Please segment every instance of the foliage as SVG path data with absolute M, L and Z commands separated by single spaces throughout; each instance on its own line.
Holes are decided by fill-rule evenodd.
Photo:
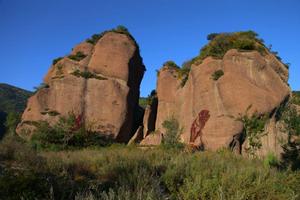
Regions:
M 71 74 L 77 77 L 82 77 L 86 79 L 90 79 L 92 78 L 100 80 L 106 80 L 106 78 L 98 75 L 89 71 L 81 71 L 77 69 L 78 70 L 76 70 L 73 72 Z
M 167 62 L 163 63 L 163 66 L 170 67 L 170 68 L 179 69 L 180 68 L 174 61 L 168 60 L 170 61 L 165 61 Z
M 46 110 L 40 113 L 43 115 L 47 115 L 48 114 L 50 116 L 55 116 L 60 115 L 60 113 L 54 110 Z
M 287 168 L 289 168 L 293 170 L 300 169 L 300 115 L 297 111 L 294 105 L 290 103 L 288 103 L 284 108 L 282 113 L 281 116 L 280 120 L 284 122 L 284 130 L 287 134 L 288 138 L 288 142 L 287 143 L 283 145 L 284 153 L 282 154 L 283 160 L 282 165 Z
M 224 75 L 224 74 L 223 70 L 216 70 L 212 75 L 212 79 L 216 81 L 217 80 L 222 76 Z
M 110 30 L 105 31 L 99 34 L 95 34 L 91 36 L 93 37 L 87 39 L 86 42 L 90 43 L 94 45 L 107 33 L 109 32 L 113 32 L 127 35 L 129 38 L 133 40 L 136 45 L 137 46 L 138 46 L 136 42 L 132 36 L 131 35 L 129 31 L 125 26 L 121 25 L 120 25 L 115 28 Z
M 110 144 L 111 140 L 110 136 L 88 130 L 90 129 L 84 124 L 80 115 L 78 116 L 70 112 L 68 116 L 60 116 L 58 121 L 55 125 L 51 126 L 47 122 L 43 121 L 38 122 L 35 126 L 36 128 L 31 139 L 31 142 L 34 147 L 40 149 L 49 149 L 56 150 L 74 148 L 92 146 L 104 146 Z
M 293 91 L 291 102 L 292 103 L 300 106 L 300 91 Z
M 277 157 L 272 153 L 268 153 L 264 160 L 264 165 L 267 167 L 278 167 L 279 165 L 279 161 Z
M 143 108 L 146 108 L 147 104 L 148 106 L 147 97 L 140 97 L 139 100 L 139 106 Z
M 76 61 L 79 61 L 85 58 L 87 56 L 80 51 L 78 51 L 78 53 L 77 51 L 75 55 L 69 55 L 68 58 Z
M 34 93 L 38 92 L 38 91 L 43 89 L 51 87 L 46 83 L 42 83 L 38 86 L 33 88 L 35 89 Z
M 173 61 L 167 61 L 162 65 L 166 67 L 175 69 L 178 75 L 178 79 L 182 80 L 181 81 L 180 86 L 183 87 L 188 79 L 188 74 L 189 76 L 190 69 L 192 62 L 191 60 L 187 61 L 182 64 L 182 67 L 180 67 Z M 159 71 L 157 71 L 157 75 L 159 76 Z
M 26 106 L 27 100 L 32 94 L 32 92 L 19 88 L 5 84 L 0 84 L 0 111 L 7 113 L 12 112 L 16 112 L 18 113 L 23 112 Z
M 63 57 L 59 57 L 57 58 L 52 61 L 52 65 L 54 65 L 59 62 L 59 61 L 63 59 Z
M 259 115 L 258 113 L 255 113 L 250 116 L 249 116 L 248 112 L 252 106 L 251 104 L 247 109 L 245 114 L 239 114 L 239 117 L 236 118 L 236 120 L 242 122 L 244 127 L 243 132 L 244 138 L 248 140 L 249 147 L 246 148 L 246 151 L 250 154 L 248 155 L 254 156 L 256 155 L 256 151 L 262 147 L 261 138 L 267 133 L 264 133 L 265 129 L 265 125 L 267 121 L 267 116 L 263 115 Z
M 173 117 L 169 118 L 171 119 L 165 120 L 162 124 L 163 128 L 165 128 L 165 133 L 162 142 L 162 146 L 165 148 L 182 148 L 184 147 L 183 143 L 179 142 L 180 138 L 180 135 L 182 131 L 179 126 L 179 122 Z
M 16 128 L 21 119 L 20 115 L 19 113 L 11 112 L 9 113 L 8 113 L 5 124 L 6 128 L 7 134 L 12 135 L 16 134 L 15 133 Z
M 275 168 L 265 167 L 263 161 L 257 159 L 249 160 L 225 150 L 217 153 L 209 152 L 203 152 L 191 153 L 172 148 L 171 149 L 155 148 L 142 150 L 136 147 L 128 147 L 120 145 L 113 145 L 109 147 L 97 149 L 85 149 L 72 151 L 50 152 L 38 152 L 28 149 L 26 143 L 13 140 L 15 144 L 10 144 L 10 148 L 15 148 L 13 155 L 9 158 L 2 155 L 7 151 L 3 150 L 3 142 L 0 146 L 1 169 L 0 178 L 0 198 L 11 199 L 52 199 L 131 199 L 135 200 L 146 199 L 186 199 L 190 200 L 197 199 L 297 199 L 300 194 L 299 186 L 300 182 L 300 172 L 280 171 Z
M 206 57 L 211 56 L 217 58 L 222 58 L 228 50 L 232 49 L 245 50 L 256 50 L 263 54 L 266 52 L 265 47 L 263 43 L 263 40 L 258 38 L 258 34 L 252 31 L 245 31 L 243 32 L 226 33 L 222 33 L 216 34 L 218 33 L 209 34 L 207 38 L 207 39 L 211 41 L 201 49 L 200 53 L 197 57 L 193 59 L 193 63 L 201 63 Z
M 15 113 L 17 114 L 22 113 L 26 106 L 27 100 L 32 94 L 31 92 L 12 86 L 5 84 L 0 84 L 0 139 L 2 138 L 6 130 L 6 128 L 4 124 L 6 120 L 8 113 Z
M 148 105 L 152 105 L 152 104 L 155 100 L 156 98 L 157 100 L 157 94 L 156 90 L 152 90 L 151 92 L 146 99 L 146 104 Z

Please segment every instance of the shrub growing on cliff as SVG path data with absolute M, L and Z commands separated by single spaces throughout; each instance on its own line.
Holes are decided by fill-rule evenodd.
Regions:
M 220 34 L 215 33 L 208 35 L 208 40 L 210 40 L 210 42 L 201 49 L 200 53 L 197 57 L 193 59 L 193 63 L 198 63 L 202 62 L 202 60 L 209 56 L 211 56 L 217 58 L 222 58 L 228 50 L 232 49 L 245 50 L 256 50 L 263 54 L 266 50 L 264 49 L 266 49 L 263 43 L 263 40 L 258 38 L 258 34 L 253 31 L 243 31 L 245 32 L 223 33 L 218 33 Z
M 124 34 L 126 35 L 134 41 L 137 46 L 138 46 L 136 42 L 132 36 L 131 35 L 129 31 L 125 26 L 121 25 L 120 25 L 115 28 L 110 30 L 105 31 L 99 34 L 97 34 L 91 35 L 93 36 L 85 41 L 94 45 L 107 33 L 110 32 L 114 32 Z
M 179 122 L 173 117 L 169 119 L 164 121 L 162 125 L 165 129 L 165 133 L 162 142 L 162 146 L 166 148 L 183 148 L 184 146 L 184 144 L 180 142 L 179 143 L 180 137 L 182 130 L 180 129 Z
M 85 70 L 87 71 L 81 71 L 77 69 L 78 70 L 73 71 L 71 74 L 77 77 L 81 77 L 85 79 L 90 79 L 92 78 L 100 80 L 106 80 L 106 78 L 98 75 L 89 71 Z
M 224 74 L 223 70 L 216 70 L 212 75 L 212 79 L 216 81 L 217 80 L 222 76 L 224 75 Z
M 49 85 L 45 83 L 41 83 L 39 86 L 35 87 L 34 88 L 35 91 L 33 92 L 35 93 L 42 89 L 49 88 L 50 86 Z
M 79 61 L 85 58 L 87 56 L 84 54 L 80 51 L 79 51 L 74 55 L 69 55 L 68 58 L 76 61 Z
M 63 57 L 59 57 L 55 59 L 52 61 L 52 64 L 54 65 L 58 62 L 63 59 Z
M 255 113 L 250 116 L 249 116 L 248 112 L 252 106 L 251 104 L 247 109 L 245 113 L 246 114 L 239 114 L 239 116 L 235 119 L 238 121 L 242 122 L 244 127 L 243 132 L 243 139 L 247 140 L 249 146 L 246 148 L 246 152 L 249 153 L 250 156 L 255 157 L 256 155 L 256 151 L 261 148 L 262 144 L 261 139 L 266 133 L 264 133 L 265 129 L 265 125 L 267 121 L 267 116 L 263 115 L 259 115 L 258 113 Z

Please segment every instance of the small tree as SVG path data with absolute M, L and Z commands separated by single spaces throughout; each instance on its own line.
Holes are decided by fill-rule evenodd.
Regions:
M 15 133 L 16 128 L 18 124 L 20 121 L 20 114 L 19 114 L 15 112 L 11 112 L 9 113 L 8 113 L 5 124 L 6 130 L 8 135 L 14 135 Z
M 243 138 L 247 139 L 248 141 L 249 147 L 246 148 L 246 152 L 250 154 L 250 156 L 255 157 L 256 155 L 256 151 L 260 149 L 262 146 L 261 138 L 268 133 L 264 133 L 266 121 L 267 121 L 267 117 L 264 115 L 260 115 L 257 113 L 255 113 L 250 116 L 249 116 L 248 112 L 252 106 L 251 104 L 246 110 L 245 114 L 239 114 L 239 116 L 235 119 L 243 123 Z
M 180 141 L 179 143 L 179 138 L 182 131 L 180 128 L 178 121 L 173 117 L 168 120 L 165 120 L 162 125 L 165 129 L 166 131 L 163 139 L 162 142 L 163 147 L 168 148 L 183 148 L 184 146 Z

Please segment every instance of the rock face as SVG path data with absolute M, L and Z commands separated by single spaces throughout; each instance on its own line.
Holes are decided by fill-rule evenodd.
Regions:
M 24 133 L 23 129 L 32 128 L 29 122 L 43 120 L 53 124 L 58 120 L 59 116 L 66 115 L 71 112 L 78 116 L 81 116 L 85 123 L 94 131 L 111 136 L 118 141 L 127 142 L 134 132 L 133 125 L 134 111 L 138 104 L 140 82 L 141 82 L 145 69 L 141 58 L 139 54 L 139 49 L 134 40 L 127 34 L 112 32 L 106 32 L 94 45 L 85 41 L 72 49 L 71 55 L 63 58 L 53 64 L 44 79 L 45 87 L 37 91 L 37 93 L 29 99 L 26 109 L 22 116 L 22 120 L 17 129 L 18 134 Z
M 248 113 L 250 115 L 255 112 L 260 115 L 267 114 L 273 119 L 272 114 L 290 94 L 290 89 L 287 84 L 288 75 L 288 71 L 284 65 L 276 59 L 276 57 L 270 53 L 264 56 L 256 51 L 250 51 L 242 52 L 232 49 L 227 52 L 222 59 L 215 59 L 211 57 L 207 57 L 201 64 L 196 65 L 192 65 L 189 77 L 183 88 L 181 86 L 178 72 L 173 68 L 165 65 L 159 72 L 157 84 L 158 107 L 156 125 L 156 130 L 163 132 L 162 122 L 172 117 L 177 119 L 183 131 L 181 137 L 182 141 L 189 144 L 200 145 L 209 150 L 215 150 L 235 144 L 239 146 L 240 136 L 243 130 L 243 124 L 235 119 L 241 114 L 245 113 L 248 107 L 252 105 Z M 265 154 L 269 151 L 274 151 L 279 154 L 280 148 L 276 138 L 281 134 L 275 120 L 271 120 L 267 125 L 267 130 L 269 134 L 262 139 L 263 146 L 261 150 L 261 154 Z M 214 79 L 214 73 L 219 70 L 223 70 L 223 75 Z

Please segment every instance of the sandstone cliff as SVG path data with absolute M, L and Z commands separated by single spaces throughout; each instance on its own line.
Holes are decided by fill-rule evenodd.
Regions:
M 118 141 L 127 142 L 133 134 L 133 124 L 134 112 L 138 105 L 139 91 L 140 84 L 145 70 L 142 60 L 139 53 L 139 48 L 132 36 L 125 29 L 115 29 L 92 37 L 74 47 L 69 55 L 55 60 L 44 79 L 44 86 L 35 93 L 29 100 L 25 111 L 22 116 L 22 120 L 16 131 L 24 137 L 30 137 L 32 132 L 28 131 L 34 128 L 31 122 L 36 121 L 46 121 L 53 125 L 58 120 L 59 116 L 66 115 L 71 112 L 83 120 L 86 125 L 93 131 L 112 136 Z
M 250 116 L 254 114 L 261 116 L 267 116 L 268 120 L 266 121 L 265 130 L 266 134 L 261 138 L 262 146 L 258 152 L 261 156 L 271 152 L 275 153 L 279 155 L 281 151 L 280 139 L 284 138 L 284 134 L 281 132 L 280 123 L 276 121 L 275 117 L 276 109 L 280 107 L 290 95 L 290 89 L 287 83 L 288 77 L 288 70 L 285 65 L 281 63 L 276 56 L 269 52 L 260 41 L 254 37 L 253 50 L 249 47 L 245 50 L 233 48 L 227 50 L 220 57 L 216 56 L 203 56 L 200 62 L 195 62 L 191 65 L 187 80 L 183 86 L 181 69 L 167 63 L 160 69 L 157 82 L 157 89 L 158 103 L 156 125 L 156 131 L 158 135 L 165 132 L 162 123 L 172 117 L 178 120 L 182 129 L 181 140 L 185 143 L 194 145 L 209 150 L 215 150 L 230 147 L 240 153 L 244 151 L 247 146 L 248 141 L 243 138 L 244 125 L 238 117 L 246 114 Z M 160 143 L 161 137 L 151 134 L 142 141 L 142 144 L 147 144 Z M 202 52 L 210 48 L 215 48 L 214 39 L 209 45 L 203 48 Z M 235 34 L 235 36 L 229 40 L 237 39 Z M 249 112 L 246 108 L 250 108 Z

